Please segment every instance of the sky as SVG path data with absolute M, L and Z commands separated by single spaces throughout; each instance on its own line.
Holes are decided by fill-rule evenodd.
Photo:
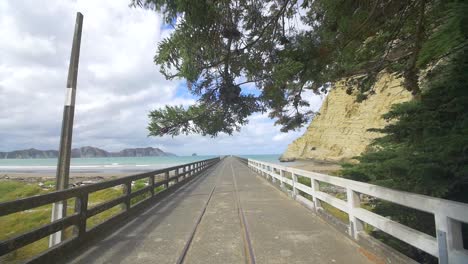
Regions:
M 305 132 L 306 126 L 298 131 L 283 133 L 265 113 L 251 116 L 249 124 L 231 136 L 222 134 L 215 138 L 195 135 L 148 137 L 148 111 L 167 105 L 182 105 L 187 106 L 196 102 L 196 98 L 189 94 L 183 80 L 166 80 L 153 61 L 158 42 L 171 35 L 171 28 L 164 24 L 161 15 L 153 11 L 129 7 L 130 0 L 53 0 L 2 0 L 0 7 L 0 151 L 7 151 L 30 148 L 45 149 L 58 149 L 69 60 L 75 20 L 77 10 L 84 15 L 83 29 L 78 77 L 73 138 L 73 147 L 93 146 L 112 151 L 136 147 L 156 147 L 178 155 L 207 154 L 281 154 L 289 144 Z M 320 96 L 305 94 L 313 110 L 318 110 L 323 100 Z

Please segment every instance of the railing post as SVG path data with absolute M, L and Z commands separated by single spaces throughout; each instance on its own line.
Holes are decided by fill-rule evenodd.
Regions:
M 186 167 L 187 166 L 183 166 L 183 170 L 182 168 L 183 172 L 184 178 L 188 178 L 189 176 L 188 174 L 187 176 L 186 170 L 187 172 Z
M 151 186 L 150 192 L 151 190 L 151 196 L 154 196 L 154 189 L 155 175 L 151 175 L 149 178 L 149 186 Z
M 463 259 L 458 259 L 456 252 L 458 250 L 463 250 L 463 241 L 461 223 L 455 220 L 451 219 L 444 215 L 440 215 L 436 214 L 435 216 L 436 234 L 438 247 L 439 257 L 439 264 L 456 263 L 463 263 Z
M 73 230 L 73 233 L 79 237 L 83 236 L 86 232 L 87 212 L 88 197 L 88 193 L 85 193 L 75 199 L 75 211 L 79 216 L 79 221 L 77 225 Z
M 275 178 L 276 174 L 274 167 L 272 170 L 272 182 L 276 184 L 276 179 L 277 181 L 276 176 Z M 273 176 L 274 174 L 275 176 Z
M 175 182 L 178 183 L 179 181 L 179 169 L 181 168 L 177 167 L 175 170 Z
M 168 183 L 169 177 L 169 171 L 166 171 L 164 175 L 164 176 L 166 183 L 164 185 L 165 189 L 168 189 L 169 187 L 169 181 Z
M 354 208 L 359 208 L 361 203 L 360 197 L 358 193 L 349 188 L 347 188 L 347 202 L 348 206 L 349 226 L 349 235 L 355 239 L 356 240 L 358 239 L 358 235 L 363 229 L 363 222 L 355 217 L 353 212 Z
M 123 191 L 125 198 L 124 205 L 125 203 L 125 210 L 128 211 L 130 209 L 131 205 L 131 201 L 130 197 L 131 191 L 131 181 L 127 182 L 126 182 L 123 187 Z
M 320 207 L 321 209 L 321 204 L 319 199 L 317 199 L 316 192 L 318 192 L 320 190 L 319 186 L 319 182 L 317 180 L 313 179 L 311 179 L 311 184 L 312 192 L 314 207 L 314 208 L 317 212 Z
M 292 184 L 293 192 L 293 198 L 295 199 L 298 193 L 298 191 L 296 187 L 297 180 L 297 176 L 296 174 L 292 172 L 291 175 L 292 173 L 292 180 L 293 186 Z
M 285 188 L 284 181 L 284 170 L 280 169 L 280 185 L 281 189 L 284 189 Z

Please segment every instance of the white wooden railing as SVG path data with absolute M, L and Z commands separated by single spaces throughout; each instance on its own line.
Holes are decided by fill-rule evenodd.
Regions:
M 468 263 L 468 251 L 463 248 L 461 223 L 468 223 L 468 204 L 441 199 L 423 195 L 400 191 L 342 178 L 298 169 L 261 161 L 249 159 L 248 166 L 255 171 L 269 178 L 274 182 L 279 181 L 282 187 L 289 185 L 295 199 L 317 210 L 321 207 L 320 201 L 325 202 L 349 215 L 349 235 L 357 240 L 360 232 L 363 232 L 364 223 L 371 225 L 390 235 L 426 252 L 438 258 L 440 263 Z M 424 233 L 409 227 L 360 207 L 360 194 L 363 194 L 407 207 L 430 213 L 434 215 L 436 230 L 436 237 Z M 337 198 L 320 190 L 319 181 L 346 189 L 346 201 Z M 312 181 L 310 187 L 298 182 L 298 176 L 308 178 Z M 312 200 L 302 196 L 298 190 L 311 196 Z M 291 173 L 291 178 L 286 177 L 285 173 Z

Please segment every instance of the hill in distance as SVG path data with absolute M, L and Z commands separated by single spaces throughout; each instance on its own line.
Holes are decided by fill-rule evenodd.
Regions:
M 171 153 L 165 152 L 158 148 L 149 147 L 143 148 L 130 148 L 124 149 L 118 152 L 109 152 L 105 150 L 98 148 L 90 146 L 87 146 L 79 148 L 73 148 L 71 154 L 72 158 L 84 158 L 107 157 L 148 157 L 171 156 L 177 156 Z M 0 158 L 5 159 L 20 159 L 43 158 L 58 158 L 58 150 L 40 150 L 32 148 L 31 149 L 17 150 L 9 152 L 0 152 Z

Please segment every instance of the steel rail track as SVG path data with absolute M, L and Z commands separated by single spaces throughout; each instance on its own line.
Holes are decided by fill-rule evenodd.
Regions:
M 255 257 L 252 246 L 249 233 L 247 224 L 244 212 L 241 205 L 240 198 L 237 186 L 237 182 L 234 170 L 231 163 L 234 191 L 235 195 L 236 207 L 241 224 L 242 234 L 244 245 L 244 250 L 246 258 L 246 263 L 251 264 L 255 264 Z M 202 221 L 208 206 L 218 185 L 219 180 L 225 168 L 226 164 L 224 162 L 222 167 L 214 185 L 210 192 L 208 197 L 194 226 L 192 229 L 188 239 L 176 263 L 179 264 L 183 264 L 189 251 L 196 233 L 200 224 Z

